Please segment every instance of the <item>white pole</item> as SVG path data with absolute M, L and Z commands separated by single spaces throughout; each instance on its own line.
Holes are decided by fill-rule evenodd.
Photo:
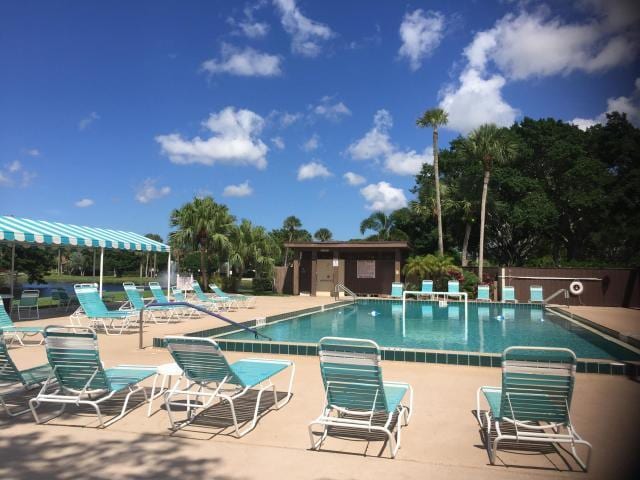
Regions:
M 170 289 L 171 283 L 171 254 L 169 251 L 168 257 L 167 278 L 167 299 L 171 301 L 171 287 Z
M 504 291 L 505 285 L 505 269 L 504 266 L 501 270 L 501 289 L 499 297 L 501 301 L 502 299 L 502 292 Z
M 100 298 L 102 298 L 103 284 L 103 274 L 104 254 L 104 247 L 101 247 L 100 260 L 100 268 L 99 289 L 99 294 Z
M 15 276 L 15 242 L 12 243 L 11 252 L 11 272 L 10 287 L 11 301 L 13 301 L 14 290 Z

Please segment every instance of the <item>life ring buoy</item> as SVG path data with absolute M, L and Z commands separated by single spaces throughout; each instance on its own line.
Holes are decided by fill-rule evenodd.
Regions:
M 571 294 L 577 296 L 581 295 L 584 291 L 584 287 L 582 283 L 577 280 L 573 280 L 569 286 L 569 289 Z

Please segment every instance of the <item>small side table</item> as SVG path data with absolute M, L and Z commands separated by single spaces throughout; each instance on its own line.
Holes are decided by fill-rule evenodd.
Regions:
M 175 363 L 168 363 L 157 366 L 156 373 L 153 382 L 151 394 L 149 399 L 149 403 L 147 417 L 151 415 L 152 404 L 153 400 L 159 397 L 167 390 L 171 387 L 171 377 L 178 377 L 178 382 L 183 373 L 182 369 Z M 159 377 L 163 377 L 160 383 L 158 392 L 156 392 Z

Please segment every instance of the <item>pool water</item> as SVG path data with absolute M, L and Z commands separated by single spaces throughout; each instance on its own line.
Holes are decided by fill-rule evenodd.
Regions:
M 463 302 L 449 302 L 445 307 L 434 301 L 407 301 L 404 326 L 402 319 L 402 302 L 361 300 L 354 304 L 302 316 L 260 327 L 260 332 L 275 341 L 317 343 L 323 336 L 366 338 L 374 340 L 382 347 L 392 347 L 491 353 L 501 353 L 507 347 L 516 345 L 525 346 L 566 347 L 574 351 L 579 358 L 618 360 L 639 360 L 639 355 L 537 305 L 482 303 L 469 302 L 468 307 L 468 317 L 465 323 Z M 225 335 L 224 339 L 245 340 L 254 340 L 253 334 L 243 331 Z

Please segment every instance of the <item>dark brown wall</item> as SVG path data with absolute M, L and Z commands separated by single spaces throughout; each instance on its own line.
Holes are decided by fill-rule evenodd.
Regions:
M 395 255 L 393 252 L 385 253 L 369 253 L 364 252 L 358 253 L 341 254 L 341 258 L 345 259 L 345 286 L 358 294 L 390 294 L 391 290 L 391 285 L 395 277 Z M 376 278 L 372 279 L 367 279 L 357 278 L 357 260 L 376 260 Z
M 299 278 L 300 292 L 311 292 L 311 252 L 303 252 L 302 258 L 300 262 L 300 269 Z

